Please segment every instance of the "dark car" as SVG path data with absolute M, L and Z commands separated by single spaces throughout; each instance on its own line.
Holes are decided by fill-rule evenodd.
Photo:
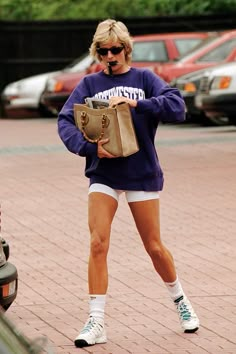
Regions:
M 132 66 L 139 67 L 146 67 L 155 72 L 159 64 L 174 60 L 197 46 L 209 37 L 210 34 L 206 32 L 192 32 L 190 33 L 179 33 L 157 34 L 142 35 L 133 37 L 134 43 L 132 57 Z M 57 115 L 72 91 L 81 79 L 86 73 L 90 73 L 102 70 L 102 67 L 99 63 L 93 63 L 84 72 L 62 73 L 54 76 L 48 79 L 45 89 L 41 97 L 41 103 L 49 109 L 52 113 Z

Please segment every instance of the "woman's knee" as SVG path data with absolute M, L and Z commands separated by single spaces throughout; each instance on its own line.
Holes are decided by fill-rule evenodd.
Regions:
M 93 232 L 92 236 L 91 234 L 90 249 L 91 255 L 95 258 L 102 257 L 106 257 L 108 250 L 108 243 L 107 238 L 103 236 L 103 237 L 98 234 L 97 232 Z
M 164 258 L 166 253 L 166 249 L 165 248 L 162 244 L 156 243 L 152 243 L 146 247 L 147 252 L 153 261 L 154 260 L 160 260 Z

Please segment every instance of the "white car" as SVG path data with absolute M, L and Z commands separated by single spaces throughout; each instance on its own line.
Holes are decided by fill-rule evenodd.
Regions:
M 2 107 L 3 113 L 2 112 L 3 117 L 15 118 L 26 117 L 31 117 L 46 116 L 51 114 L 41 102 L 40 104 L 40 99 L 45 87 L 47 80 L 51 77 L 62 72 L 77 72 L 84 71 L 93 61 L 92 57 L 87 53 L 86 54 L 71 63 L 71 64 L 61 71 L 50 72 L 32 76 L 9 84 L 3 89 L 1 96 Z
M 40 105 L 40 98 L 45 86 L 47 79 L 56 72 L 51 73 L 46 73 L 29 77 L 9 84 L 3 90 L 1 98 L 2 102 L 3 110 L 3 117 L 20 117 L 25 116 L 35 117 L 45 114 L 44 107 Z
M 217 66 L 210 70 L 211 71 L 206 70 L 200 81 L 199 89 L 195 97 L 195 104 L 198 109 L 203 110 L 205 114 L 210 120 L 216 124 L 220 125 L 225 124 L 232 124 L 236 125 L 236 62 L 226 64 Z

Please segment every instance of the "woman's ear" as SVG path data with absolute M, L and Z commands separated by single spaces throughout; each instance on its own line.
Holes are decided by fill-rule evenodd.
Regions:
M 131 47 L 129 46 L 125 46 L 125 50 L 127 55 L 130 55 L 132 51 Z

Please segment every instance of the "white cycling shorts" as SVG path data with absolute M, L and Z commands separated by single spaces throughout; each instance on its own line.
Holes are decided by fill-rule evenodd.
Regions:
M 112 197 L 118 201 L 119 200 L 119 196 L 124 192 L 128 203 L 132 202 L 143 201 L 154 199 L 159 199 L 159 192 L 157 191 L 138 191 L 120 190 L 116 190 L 106 185 L 98 183 L 94 183 L 89 187 L 89 191 L 88 194 L 89 194 L 93 192 L 98 192 L 106 194 Z

